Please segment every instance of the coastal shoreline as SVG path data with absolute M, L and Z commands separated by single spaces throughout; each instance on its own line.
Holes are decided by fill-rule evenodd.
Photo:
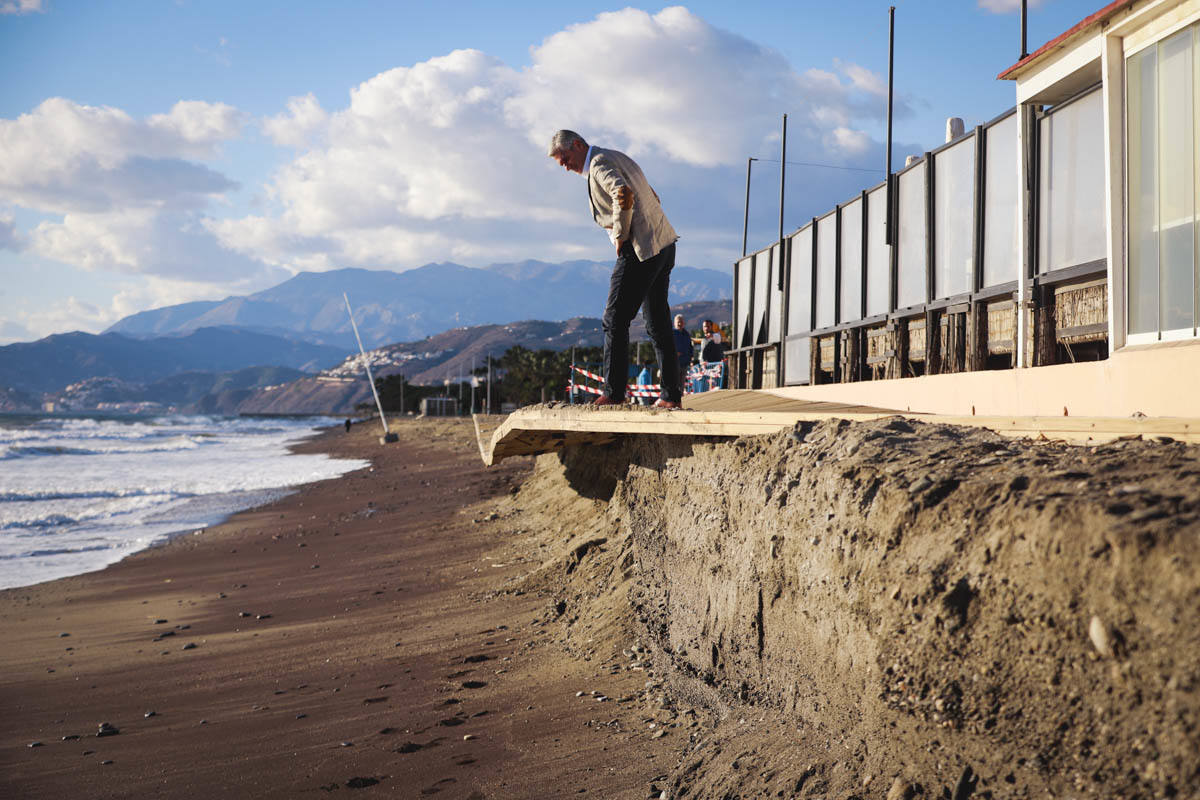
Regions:
M 641 796 L 649 782 L 675 765 L 671 742 L 629 732 L 639 724 L 632 704 L 598 706 L 588 690 L 616 698 L 641 690 L 645 672 L 612 670 L 566 654 L 547 625 L 545 596 L 512 587 L 533 565 L 520 534 L 496 510 L 529 472 L 526 460 L 486 470 L 479 463 L 469 420 L 399 420 L 400 443 L 381 447 L 371 426 L 356 426 L 348 435 L 336 427 L 292 446 L 293 451 L 368 458 L 373 466 L 305 486 L 281 500 L 237 514 L 199 536 L 179 536 L 96 572 L 0 592 L 0 628 L 8 644 L 0 658 L 0 700 L 7 710 L 0 725 L 0 795 L 34 798 L 85 792 L 94 797 L 319 796 L 346 788 L 378 786 L 386 796 L 513 797 L 562 795 Z M 119 729 L 117 736 L 95 736 L 104 721 Z M 604 714 L 604 734 L 588 724 Z

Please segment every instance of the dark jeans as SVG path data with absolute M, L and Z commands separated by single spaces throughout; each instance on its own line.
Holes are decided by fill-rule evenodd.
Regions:
M 653 343 L 662 374 L 660 396 L 668 401 L 681 402 L 682 392 L 668 304 L 668 289 L 670 274 L 675 262 L 675 245 L 671 244 L 646 261 L 638 261 L 631 242 L 626 241 L 618 253 L 610 281 L 610 288 L 603 320 L 604 342 L 605 392 L 612 400 L 624 400 L 628 375 L 629 345 L 629 326 L 641 306 L 647 332 Z

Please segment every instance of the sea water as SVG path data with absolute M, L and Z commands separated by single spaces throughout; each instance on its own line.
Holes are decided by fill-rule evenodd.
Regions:
M 237 418 L 206 416 L 169 416 L 154 418 L 0 416 L 0 588 L 18 587 L 96 570 L 179 533 L 190 532 L 218 523 L 233 513 L 270 502 L 289 493 L 291 486 L 334 477 L 368 465 L 367 461 L 288 453 L 287 446 L 315 433 L 319 427 L 341 421 L 324 418 Z

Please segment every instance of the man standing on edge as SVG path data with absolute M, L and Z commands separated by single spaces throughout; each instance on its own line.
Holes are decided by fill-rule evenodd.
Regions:
M 640 305 L 647 332 L 653 342 L 661 372 L 662 391 L 654 407 L 678 409 L 682 399 L 682 388 L 670 320 L 668 300 L 669 277 L 675 261 L 675 242 L 678 237 L 662 210 L 659 200 L 637 164 L 623 153 L 591 146 L 574 131 L 560 130 L 553 135 L 547 154 L 567 169 L 587 176 L 591 209 L 596 223 L 607 230 L 617 252 L 603 321 L 605 392 L 593 402 L 597 405 L 616 405 L 624 402 L 628 377 L 629 327 Z

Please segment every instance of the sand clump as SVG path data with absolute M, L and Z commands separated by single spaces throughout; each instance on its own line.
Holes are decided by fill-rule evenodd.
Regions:
M 862 424 L 832 420 L 766 436 L 727 441 L 677 437 L 641 437 L 539 457 L 534 473 L 511 499 L 534 568 L 519 578 L 521 590 L 541 593 L 569 651 L 584 656 L 626 639 L 646 646 L 635 659 L 656 665 L 661 682 L 649 685 L 645 703 L 668 709 L 689 734 L 665 788 L 671 797 L 1187 797 L 1200 783 L 1199 709 L 1200 580 L 1194 553 L 1200 528 L 1200 448 L 1175 442 L 1130 440 L 1089 447 L 1009 439 L 984 431 L 891 418 Z

